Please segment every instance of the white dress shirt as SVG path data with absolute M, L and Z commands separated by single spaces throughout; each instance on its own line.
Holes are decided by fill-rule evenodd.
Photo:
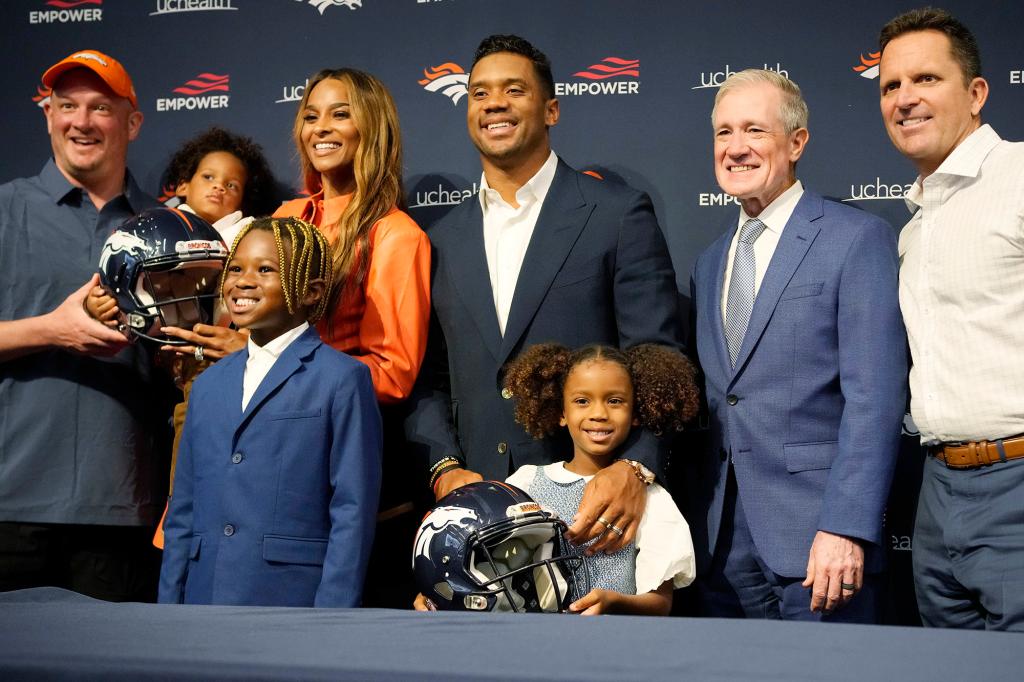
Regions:
M 913 362 L 910 377 L 912 415 L 924 442 L 993 440 L 1024 433 L 1024 143 L 1004 142 L 989 125 L 982 126 L 961 143 L 923 183 L 919 176 L 905 199 L 913 215 L 899 237 L 900 273 L 900 303 L 908 334 Z
M 802 183 L 798 180 L 777 197 L 756 216 L 767 227 L 756 240 L 753 245 L 755 260 L 755 298 L 783 231 L 804 192 Z M 727 257 L 722 296 L 720 303 L 723 322 L 725 321 L 726 308 L 733 264 L 740 228 L 750 218 L 741 207 L 737 227 L 731 241 Z
M 517 208 L 504 201 L 497 191 L 489 187 L 485 175 L 481 175 L 479 198 L 483 214 L 484 243 L 492 293 L 501 333 L 504 334 L 520 270 L 541 209 L 554 177 L 557 166 L 557 155 L 552 151 L 546 161 L 534 176 L 516 191 Z
M 256 344 L 250 335 L 247 343 L 248 357 L 244 371 L 243 386 L 242 408 L 243 412 L 262 381 L 271 369 L 284 350 L 309 327 L 308 322 L 304 322 L 298 326 L 275 338 L 262 347 Z

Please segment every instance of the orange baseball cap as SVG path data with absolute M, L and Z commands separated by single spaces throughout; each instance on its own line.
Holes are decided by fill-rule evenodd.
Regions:
M 60 76 L 71 69 L 80 68 L 87 68 L 97 74 L 111 89 L 115 94 L 127 98 L 133 106 L 137 108 L 137 99 L 131 78 L 120 62 L 113 58 L 96 50 L 82 50 L 73 53 L 49 68 L 42 76 L 42 82 L 45 87 L 52 88 Z

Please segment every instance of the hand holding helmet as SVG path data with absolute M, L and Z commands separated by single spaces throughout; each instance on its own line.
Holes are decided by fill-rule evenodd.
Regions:
M 417 584 L 424 598 L 438 610 L 500 611 L 507 612 L 565 612 L 573 601 L 589 592 L 590 582 L 584 557 L 572 555 L 563 536 L 567 525 L 551 512 L 544 510 L 523 491 L 501 482 L 483 481 L 462 486 L 443 498 L 423 520 L 414 544 L 413 567 Z
M 227 256 L 227 250 L 216 230 L 199 216 L 171 208 L 161 207 L 147 210 L 128 220 L 112 233 L 103 248 L 99 266 L 101 285 L 117 302 L 119 327 L 128 334 L 169 345 L 185 345 L 187 341 L 165 335 L 161 328 L 170 326 L 191 329 L 196 323 L 211 323 L 219 281 Z

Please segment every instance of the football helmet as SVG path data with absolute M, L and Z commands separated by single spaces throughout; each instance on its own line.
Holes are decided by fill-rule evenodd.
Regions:
M 103 247 L 99 264 L 101 284 L 116 300 L 120 313 L 120 328 L 132 335 L 170 345 L 186 345 L 183 339 L 162 336 L 159 331 L 161 326 L 174 326 L 189 329 L 197 323 L 212 324 L 218 284 L 228 253 L 217 231 L 200 216 L 169 207 L 160 207 L 146 210 L 122 223 L 109 237 Z
M 440 610 L 519 612 L 564 612 L 572 602 L 589 592 L 590 580 L 585 558 L 571 554 L 563 534 L 568 526 L 554 514 L 544 509 L 522 490 L 501 482 L 483 481 L 458 488 L 440 500 L 425 517 L 416 536 L 413 555 L 413 569 L 419 590 Z

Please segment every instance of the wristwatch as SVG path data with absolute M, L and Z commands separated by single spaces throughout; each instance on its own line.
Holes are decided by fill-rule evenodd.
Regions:
M 621 460 L 623 461 L 633 468 L 635 474 L 640 481 L 649 486 L 655 481 L 655 474 L 640 462 L 635 460 Z

